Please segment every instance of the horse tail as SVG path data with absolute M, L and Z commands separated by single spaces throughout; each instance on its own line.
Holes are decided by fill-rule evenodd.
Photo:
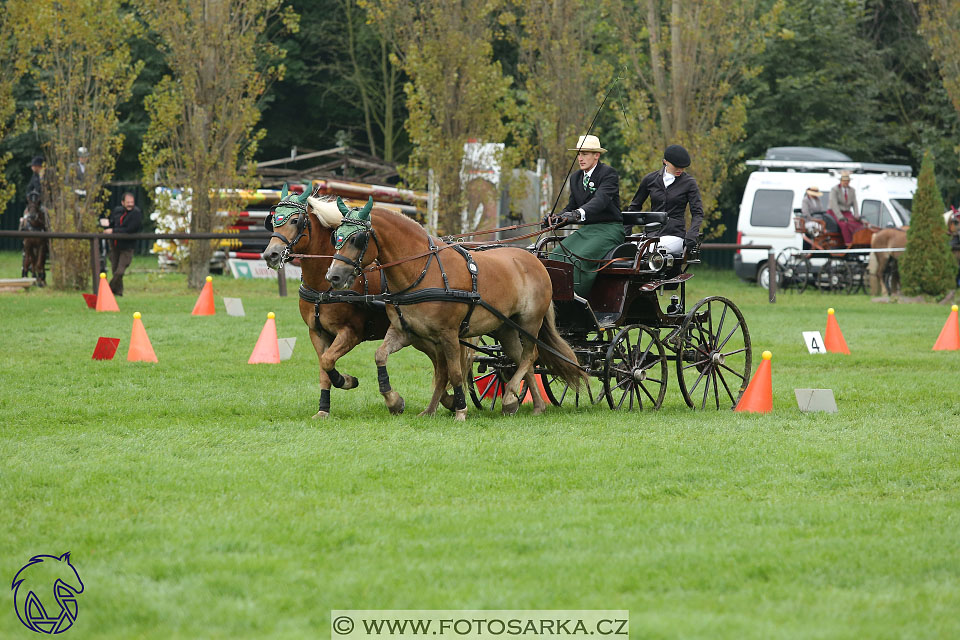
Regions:
M 566 383 L 578 390 L 586 378 L 586 374 L 580 367 L 573 364 L 578 361 L 576 355 L 572 349 L 559 334 L 555 325 L 555 310 L 552 301 L 545 316 L 539 332 L 538 339 L 569 360 L 569 362 L 545 349 L 538 349 L 539 359 L 544 367 L 552 373 L 561 377 Z

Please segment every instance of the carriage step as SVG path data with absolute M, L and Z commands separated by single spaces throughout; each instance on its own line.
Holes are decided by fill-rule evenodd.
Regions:
M 596 314 L 597 323 L 601 329 L 615 326 L 621 314 L 614 312 L 601 312 Z

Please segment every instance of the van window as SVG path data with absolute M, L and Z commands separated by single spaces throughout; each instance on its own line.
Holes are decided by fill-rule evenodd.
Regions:
M 794 194 L 792 190 L 758 189 L 755 195 L 751 213 L 751 225 L 757 227 L 788 227 L 791 223 Z
M 899 198 L 897 199 L 892 199 L 891 202 L 901 219 L 903 224 L 906 225 L 910 223 L 912 204 L 912 199 L 908 198 L 904 199 Z
M 880 201 L 876 200 L 865 200 L 862 204 L 860 212 L 863 219 L 870 224 L 874 226 L 881 227 L 894 226 L 892 215 L 886 205 Z

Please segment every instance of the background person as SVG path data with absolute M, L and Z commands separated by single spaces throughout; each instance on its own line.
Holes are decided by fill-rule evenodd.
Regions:
M 567 150 L 578 152 L 577 159 L 580 169 L 570 176 L 569 187 L 570 195 L 564 211 L 558 216 L 559 220 L 569 223 L 576 223 L 583 225 L 559 244 L 568 251 L 558 247 L 551 252 L 550 259 L 568 262 L 574 265 L 574 289 L 576 294 L 585 297 L 589 294 L 595 279 L 599 262 L 607 253 L 625 240 L 620 206 L 618 173 L 610 166 L 599 162 L 600 156 L 608 150 L 601 147 L 597 136 L 588 135 L 578 138 L 577 148 Z
M 822 213 L 825 211 L 821 197 L 824 194 L 815 186 L 807 189 L 801 204 L 801 214 L 805 217 L 809 217 L 816 213 Z
M 105 234 L 120 233 L 138 233 L 142 226 L 142 212 L 135 204 L 135 198 L 132 193 L 128 192 L 122 195 L 122 205 L 115 208 L 110 217 L 110 227 L 105 230 Z M 127 239 L 118 239 L 112 241 L 110 258 L 113 275 L 110 281 L 110 287 L 115 296 L 123 296 L 123 278 L 126 268 L 131 264 L 136 240 Z
M 852 241 L 853 234 L 864 226 L 859 216 L 856 192 L 854 188 L 850 186 L 850 171 L 842 171 L 839 184 L 831 189 L 829 199 L 829 210 L 833 212 L 843 238 L 844 244 L 849 245 Z
M 692 164 L 689 154 L 684 147 L 675 144 L 667 147 L 663 154 L 663 168 L 645 175 L 628 209 L 632 211 L 642 211 L 645 200 L 650 199 L 650 210 L 667 212 L 667 220 L 659 232 L 659 246 L 676 255 L 682 255 L 685 248 L 689 250 L 696 246 L 703 219 L 702 201 L 696 180 L 685 171 Z M 689 205 L 691 215 L 690 227 L 686 228 L 685 212 Z

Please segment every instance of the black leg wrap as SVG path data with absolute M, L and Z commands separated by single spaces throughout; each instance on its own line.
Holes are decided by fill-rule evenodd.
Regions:
M 329 413 L 330 409 L 330 389 L 322 389 L 319 402 L 319 411 Z
M 334 368 L 327 372 L 333 386 L 339 389 L 343 387 L 345 383 L 343 376 Z
M 454 403 L 453 408 L 458 411 L 466 409 L 466 404 L 464 392 L 462 386 L 457 386 L 453 388 Z
M 390 392 L 391 388 L 389 377 L 386 366 L 381 366 L 377 365 L 377 374 L 379 386 L 379 391 L 382 393 Z

